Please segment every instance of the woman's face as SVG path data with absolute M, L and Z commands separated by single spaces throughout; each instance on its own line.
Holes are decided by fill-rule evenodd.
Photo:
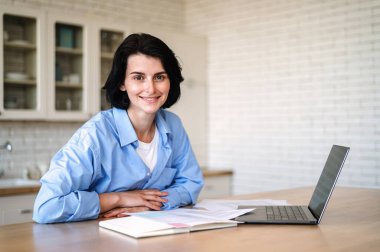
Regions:
M 170 85 L 170 81 L 168 76 L 163 67 L 160 59 L 141 54 L 135 54 L 128 57 L 126 71 L 126 75 L 124 83 L 120 88 L 121 91 L 126 91 L 130 100 L 130 104 L 128 110 L 137 113 L 155 114 L 166 101 L 169 93 Z

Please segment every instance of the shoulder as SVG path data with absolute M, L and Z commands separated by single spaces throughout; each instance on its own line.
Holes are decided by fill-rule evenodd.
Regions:
M 167 131 L 175 134 L 180 132 L 184 131 L 184 127 L 181 120 L 179 116 L 172 112 L 165 109 L 161 109 L 158 113 L 157 122 L 157 124 L 163 128 L 165 128 Z
M 164 109 L 160 109 L 157 120 L 157 125 L 161 133 L 164 133 L 168 135 L 171 140 L 175 141 L 184 141 L 187 135 L 186 131 L 179 116 L 172 112 Z
M 166 123 L 171 124 L 182 124 L 180 117 L 174 113 L 165 109 L 161 109 L 159 112 L 159 115 L 164 119 Z
M 94 141 L 94 139 L 105 137 L 113 131 L 114 127 L 114 121 L 112 113 L 112 110 L 105 110 L 107 111 L 102 111 L 98 113 L 80 127 L 74 134 L 71 141 L 79 142 L 83 142 Z

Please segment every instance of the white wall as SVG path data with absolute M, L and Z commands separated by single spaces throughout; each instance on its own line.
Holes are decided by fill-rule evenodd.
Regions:
M 352 146 L 339 183 L 345 185 L 380 188 L 380 90 L 379 86 L 380 32 L 380 0 L 358 0 L 212 0 L 159 0 L 70 1 L 26 0 L 0 0 L 0 6 L 4 3 L 21 7 L 34 7 L 56 10 L 74 15 L 98 15 L 104 18 L 133 21 L 137 23 L 152 24 L 168 30 L 181 31 L 184 27 L 190 32 L 208 36 L 208 156 L 208 167 L 213 168 L 231 168 L 235 170 L 234 193 L 242 193 L 315 184 L 332 143 Z M 0 122 L 0 140 L 8 138 L 14 143 L 14 158 L 0 156 L 0 167 L 9 161 L 13 172 L 17 173 L 19 168 L 31 167 L 47 159 L 46 153 L 54 153 L 71 135 L 79 125 L 75 123 L 13 122 Z
M 268 0 L 185 0 L 185 23 L 188 31 L 206 35 L 209 41 L 208 48 L 208 158 L 209 166 L 215 168 L 231 168 L 235 170 L 234 193 L 244 193 L 315 184 L 323 167 L 332 144 L 348 145 L 352 148 L 338 184 L 342 185 L 380 188 L 380 0 L 286 0 L 282 1 Z

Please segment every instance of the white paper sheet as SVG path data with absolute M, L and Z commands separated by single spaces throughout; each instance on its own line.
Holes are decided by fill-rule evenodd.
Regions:
M 134 213 L 129 213 L 129 215 L 142 217 L 152 219 L 157 221 L 162 222 L 179 227 L 180 226 L 190 226 L 199 225 L 216 222 L 222 221 L 223 222 L 236 222 L 234 221 L 229 221 L 229 220 L 244 214 L 253 210 L 254 209 L 242 209 L 238 210 L 234 209 L 224 210 L 206 210 L 196 209 L 180 208 L 178 209 L 162 211 L 150 211 Z
M 195 208 L 206 209 L 212 211 L 222 211 L 235 210 L 237 209 L 239 205 L 252 205 L 256 206 L 265 205 L 287 205 L 287 201 L 285 200 L 260 199 L 256 200 L 220 200 L 208 199 L 204 199 L 195 205 Z

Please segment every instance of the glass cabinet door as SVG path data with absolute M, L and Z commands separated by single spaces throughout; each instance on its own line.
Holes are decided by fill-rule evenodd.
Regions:
M 36 54 L 37 50 L 36 43 L 36 18 L 25 17 L 16 15 L 4 14 L 3 17 L 3 75 L 4 79 L 3 84 L 3 102 L 4 110 L 36 110 L 37 106 L 37 84 L 36 79 L 37 59 Z
M 45 17 L 44 12 L 34 9 L 22 9 L 11 6 L 4 6 L 0 7 L 0 46 L 1 50 L 0 57 L 0 120 L 10 120 L 17 119 L 28 120 L 40 119 L 46 117 L 46 107 L 43 102 L 46 97 L 46 87 L 42 70 L 46 68 L 46 63 L 44 60 L 44 48 L 46 48 L 46 39 L 41 39 L 45 36 L 46 32 L 43 26 L 45 23 Z
M 101 71 L 100 75 L 100 79 L 101 87 L 103 87 L 106 81 L 112 67 L 113 57 L 116 50 L 122 41 L 124 36 L 123 32 L 118 32 L 110 30 L 101 29 L 100 32 L 100 71 Z M 105 89 L 101 88 L 100 95 L 100 109 L 103 110 L 110 108 L 110 104 L 107 101 L 105 93 Z
M 83 91 L 83 27 L 56 22 L 55 27 L 55 105 L 55 111 L 82 111 Z

